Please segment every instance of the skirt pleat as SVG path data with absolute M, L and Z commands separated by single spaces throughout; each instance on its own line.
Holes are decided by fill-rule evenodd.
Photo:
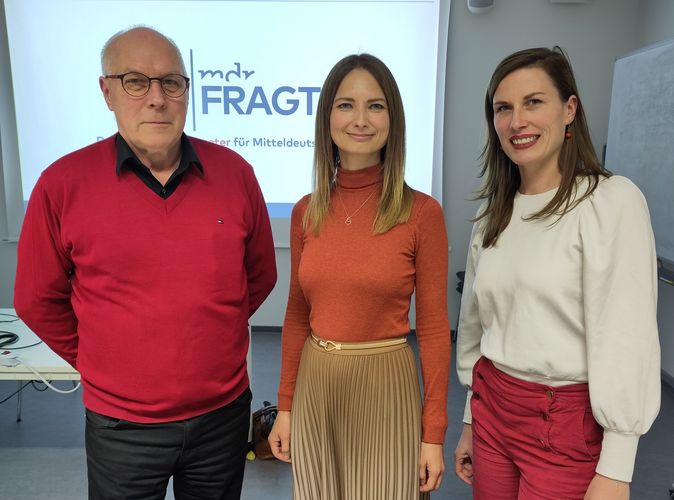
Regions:
M 421 432 L 421 399 L 418 375 L 413 352 L 407 344 L 371 349 L 325 351 L 309 338 L 304 346 L 297 379 L 291 415 L 291 453 L 294 479 L 293 500 L 426 500 L 430 495 L 419 493 L 418 467 Z

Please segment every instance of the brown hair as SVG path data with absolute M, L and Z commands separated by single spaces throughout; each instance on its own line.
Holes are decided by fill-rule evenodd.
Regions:
M 394 78 L 387 66 L 379 59 L 369 54 L 356 54 L 345 57 L 334 66 L 326 78 L 319 97 L 315 126 L 314 177 L 314 187 L 303 222 L 305 229 L 309 228 L 317 234 L 328 212 L 333 181 L 337 167 L 338 148 L 332 140 L 330 129 L 330 117 L 335 97 L 339 86 L 348 73 L 356 69 L 364 69 L 374 77 L 384 93 L 389 115 L 389 131 L 387 141 L 381 151 L 381 160 L 383 168 L 383 187 L 373 228 L 375 234 L 385 233 L 397 224 L 406 222 L 409 218 L 413 201 L 413 190 L 404 182 L 405 142 L 405 122 L 403 105 L 399 90 Z
M 593 193 L 601 177 L 607 177 L 612 174 L 600 164 L 591 141 L 589 130 L 570 61 L 564 51 L 559 46 L 551 48 L 532 48 L 516 52 L 503 59 L 493 72 L 485 97 L 485 113 L 488 131 L 488 137 L 480 158 L 482 162 L 480 177 L 485 177 L 485 181 L 476 198 L 486 200 L 485 207 L 474 221 L 485 219 L 483 227 L 483 247 L 489 247 L 494 245 L 502 231 L 507 227 L 512 215 L 514 196 L 521 183 L 519 169 L 502 150 L 494 125 L 493 99 L 500 82 L 514 71 L 525 68 L 540 68 L 550 77 L 562 101 L 567 101 L 572 95 L 577 97 L 577 107 L 574 120 L 567 128 L 572 135 L 564 141 L 559 155 L 558 164 L 562 179 L 557 193 L 543 209 L 531 216 L 528 220 L 542 219 L 552 215 L 562 216 Z M 584 177 L 589 180 L 586 191 L 580 197 L 576 196 L 576 182 L 578 177 Z

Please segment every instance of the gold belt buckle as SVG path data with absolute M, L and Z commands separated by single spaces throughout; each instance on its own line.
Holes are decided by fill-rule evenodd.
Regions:
M 319 343 L 320 346 L 324 348 L 325 351 L 329 352 L 333 350 L 337 350 L 341 349 L 341 344 L 339 344 L 329 340 L 321 340 Z

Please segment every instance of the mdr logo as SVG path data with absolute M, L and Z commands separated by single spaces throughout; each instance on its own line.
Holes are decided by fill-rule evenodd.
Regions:
M 256 80 L 248 81 L 256 74 L 255 70 L 242 69 L 241 63 L 235 61 L 233 69 L 227 71 L 207 69 L 196 69 L 197 82 L 201 84 L 200 88 L 202 114 L 207 115 L 210 111 L 220 112 L 226 115 L 233 113 L 240 115 L 249 115 L 258 109 L 270 116 L 274 113 L 287 116 L 298 112 L 312 115 L 314 111 L 314 101 L 320 91 L 320 87 L 312 86 L 295 86 L 283 85 L 274 89 L 266 89 L 260 85 L 250 86 Z
M 261 62 L 248 64 L 236 61 L 223 65 L 211 62 L 199 64 L 199 52 L 190 48 L 189 53 L 190 72 L 192 84 L 191 97 L 192 131 L 200 135 L 209 129 L 217 132 L 212 137 L 204 136 L 210 141 L 236 149 L 247 148 L 314 148 L 313 119 L 321 88 L 315 83 L 308 85 L 294 82 L 282 81 Z M 291 80 L 292 76 L 286 76 L 285 80 Z M 225 135 L 216 131 L 227 131 Z

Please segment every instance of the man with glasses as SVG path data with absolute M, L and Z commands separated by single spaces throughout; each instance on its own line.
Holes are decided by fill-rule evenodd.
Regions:
M 106 104 L 115 116 L 119 133 L 61 158 L 43 172 L 31 195 L 19 244 L 15 299 L 16 312 L 49 346 L 80 372 L 84 389 L 89 499 L 131 498 L 164 500 L 169 477 L 173 477 L 175 499 L 239 499 L 247 445 L 251 397 L 245 362 L 248 345 L 248 319 L 272 290 L 276 277 L 274 250 L 265 203 L 250 165 L 233 151 L 183 134 L 187 110 L 189 81 L 177 46 L 165 36 L 149 28 L 133 28 L 115 35 L 103 46 L 100 85 Z

